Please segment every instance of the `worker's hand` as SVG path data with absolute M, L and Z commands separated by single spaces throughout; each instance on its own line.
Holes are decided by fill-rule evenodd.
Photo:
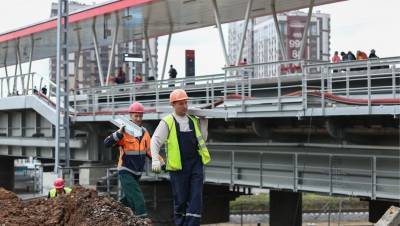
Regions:
M 160 160 L 153 158 L 152 161 L 152 171 L 155 173 L 160 173 L 161 171 L 161 164 Z
M 123 133 L 125 130 L 125 126 L 123 123 L 118 131 L 119 133 Z

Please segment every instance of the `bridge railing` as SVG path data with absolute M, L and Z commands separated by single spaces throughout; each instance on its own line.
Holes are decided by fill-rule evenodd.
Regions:
M 56 93 L 56 85 L 53 81 L 38 74 L 34 72 L 32 73 L 20 74 L 16 75 L 0 77 L 0 98 L 19 95 L 28 95 L 36 93 L 41 93 L 41 90 L 44 86 L 47 90 L 47 93 L 44 95 L 49 99 L 55 99 Z
M 285 189 L 296 191 L 305 191 L 356 196 L 367 197 L 374 199 L 378 198 L 397 199 L 400 192 L 399 188 L 400 176 L 397 169 L 400 163 L 400 157 L 394 157 L 389 155 L 371 154 L 354 154 L 301 151 L 295 151 L 291 152 L 281 151 L 262 150 L 263 144 L 254 145 L 246 148 L 235 144 L 210 144 L 209 145 L 213 160 L 205 166 L 205 182 L 237 186 Z M 78 167 L 68 167 L 59 168 L 58 174 L 64 178 L 68 186 L 77 185 L 94 188 L 100 192 L 107 193 L 119 198 L 121 194 L 121 187 L 118 180 L 116 168 L 107 166 L 80 166 Z M 156 179 L 161 177 L 168 179 L 168 174 L 154 175 L 151 171 L 150 163 L 146 161 L 145 171 L 142 177 Z M 317 148 L 312 143 L 304 147 Z M 222 145 L 226 148 L 217 148 Z
M 400 161 L 399 157 L 376 155 L 322 153 L 300 152 L 266 151 L 234 150 L 228 146 L 223 149 L 211 149 L 213 154 L 213 161 L 209 164 L 205 166 L 206 177 L 205 181 L 216 183 L 264 188 L 272 188 L 287 189 L 295 191 L 307 191 L 327 193 L 331 195 L 336 194 L 370 197 L 371 199 L 384 198 L 396 199 L 400 193 L 399 183 L 400 181 L 400 176 L 397 171 Z
M 391 105 L 395 104 L 400 105 L 399 96 L 400 98 L 400 57 L 392 57 L 388 58 L 373 59 L 358 61 L 347 61 L 338 63 L 318 64 L 305 65 L 304 78 L 306 81 L 303 90 L 307 90 L 307 95 L 319 96 L 320 104 L 323 114 L 325 114 L 325 109 L 329 107 L 332 108 L 339 106 L 344 107 L 351 107 L 355 105 L 362 106 L 366 106 L 369 114 L 372 114 L 372 106 L 377 105 Z M 315 67 L 321 72 L 316 76 L 312 71 Z M 306 85 L 313 84 L 312 87 Z
M 301 97 L 302 101 L 303 110 L 314 108 L 321 108 L 323 113 L 326 107 L 335 107 L 338 105 L 351 107 L 355 105 L 368 106 L 369 113 L 371 113 L 373 105 L 385 105 L 400 104 L 399 98 L 400 86 L 400 57 L 392 57 L 388 58 L 373 59 L 360 61 L 347 61 L 338 63 L 320 62 L 315 62 L 295 60 L 277 62 L 261 63 L 250 65 L 233 66 L 225 68 L 227 73 L 238 72 L 243 76 L 241 93 L 242 95 L 251 94 L 250 96 L 257 97 L 257 93 L 264 92 L 269 92 L 268 98 L 277 100 L 278 110 L 282 110 L 282 98 L 295 97 Z M 293 69 L 283 74 L 278 72 L 276 77 L 264 78 L 250 78 L 248 71 L 253 71 L 262 66 L 274 67 L 279 68 L 288 65 Z M 263 81 L 265 85 L 257 85 L 257 81 Z M 319 105 L 315 105 L 316 99 L 319 99 Z M 246 74 L 248 82 L 246 81 Z
M 183 78 L 179 78 L 171 80 L 149 81 L 141 83 L 131 83 L 89 88 L 82 88 L 70 91 L 72 108 L 77 109 L 76 113 L 81 112 L 93 113 L 102 112 L 114 114 L 121 110 L 126 109 L 133 100 L 140 100 L 146 107 L 156 109 L 160 107 L 169 105 L 168 101 L 169 93 L 176 88 L 183 88 L 189 93 L 191 105 L 203 106 L 208 105 L 213 108 L 216 102 L 233 99 L 242 101 L 242 105 L 257 100 L 271 100 L 270 104 L 279 106 L 272 111 L 282 111 L 286 109 L 281 106 L 294 102 L 300 106 L 303 111 L 314 108 L 322 109 L 324 115 L 327 108 L 332 108 L 358 105 L 367 106 L 368 112 L 372 113 L 372 106 L 382 104 L 396 104 L 389 102 L 399 98 L 400 82 L 400 57 L 373 59 L 362 61 L 350 61 L 335 63 L 295 60 L 261 63 L 256 64 L 224 67 L 225 73 L 221 74 Z M 0 78 L 0 94 L 4 96 L 10 95 L 18 89 L 20 94 L 26 95 L 34 92 L 34 87 L 38 86 L 38 92 L 44 83 L 49 85 L 47 96 L 48 100 L 55 100 L 55 84 L 39 75 L 33 73 Z M 254 71 L 260 68 L 273 68 L 278 76 L 266 77 L 255 77 Z M 376 103 L 376 98 L 384 99 Z M 242 107 L 241 111 L 245 112 L 246 108 Z
M 75 90 L 73 100 L 73 107 L 81 111 L 95 113 L 99 111 L 106 112 L 113 114 L 122 109 L 127 109 L 132 102 L 139 99 L 145 106 L 154 108 L 156 109 L 161 106 L 165 106 L 169 104 L 169 94 L 173 89 L 180 88 L 185 89 L 189 96 L 192 103 L 198 105 L 204 105 L 213 103 L 223 98 L 225 92 L 238 92 L 240 85 L 240 76 L 233 76 L 227 77 L 223 74 L 217 74 L 187 78 L 179 78 L 172 80 L 151 81 L 139 83 L 132 83 L 113 85 L 91 88 L 84 88 Z M 206 94 L 202 96 L 195 96 L 200 91 Z M 224 87 L 224 84 L 229 84 L 231 87 Z
M 16 95 L 25 95 L 29 93 L 32 93 L 35 86 L 34 84 L 38 83 L 38 77 L 36 73 L 29 73 L 25 74 L 21 74 L 9 76 L 0 77 L 0 98 Z

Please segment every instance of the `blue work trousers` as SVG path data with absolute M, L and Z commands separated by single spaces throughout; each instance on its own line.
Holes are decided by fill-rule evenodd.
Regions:
M 175 224 L 179 226 L 196 226 L 200 225 L 201 217 L 202 203 L 203 181 L 203 165 L 199 157 L 191 160 L 186 160 L 183 169 L 179 171 L 170 171 L 170 179 L 171 183 L 174 202 L 174 206 Z

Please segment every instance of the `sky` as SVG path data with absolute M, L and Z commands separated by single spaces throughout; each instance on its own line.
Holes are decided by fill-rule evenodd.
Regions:
M 398 43 L 400 39 L 400 29 L 398 29 L 400 2 L 399 0 L 350 0 L 348 1 L 322 6 L 315 7 L 314 11 L 320 11 L 331 15 L 331 51 L 350 51 L 363 50 L 368 53 L 371 48 L 375 49 L 378 56 L 383 57 L 400 56 L 400 46 Z M 184 53 L 185 49 L 194 49 L 196 52 L 196 75 L 203 75 L 221 73 L 224 63 L 224 59 L 222 49 L 216 28 L 211 27 L 197 30 L 179 33 L 173 35 L 167 65 L 174 64 L 178 72 L 178 77 L 183 74 L 184 68 Z M 50 14 L 50 7 L 52 2 L 58 2 L 55 0 L 0 0 L 0 8 L 4 9 L 0 15 L 0 34 L 18 28 L 47 19 Z M 167 37 L 159 37 L 159 73 L 161 73 L 166 44 Z M 33 71 L 42 74 L 48 74 L 49 65 L 44 62 L 36 62 L 33 66 Z M 89 4 L 105 2 L 105 0 L 75 0 L 82 3 Z M 223 25 L 224 32 L 227 32 L 227 25 Z M 0 69 L 0 76 L 5 72 Z M 225 39 L 227 39 L 227 33 L 225 33 Z

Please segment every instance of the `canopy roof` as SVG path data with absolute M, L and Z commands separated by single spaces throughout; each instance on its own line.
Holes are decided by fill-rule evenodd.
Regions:
M 113 35 L 118 20 L 119 24 L 117 43 L 125 42 L 137 39 L 143 39 L 146 31 L 149 37 L 156 37 L 168 34 L 215 25 L 212 0 L 113 0 L 102 4 L 86 8 L 82 10 L 70 13 L 68 30 L 69 40 L 69 52 L 77 51 L 80 43 L 82 50 L 93 48 L 93 37 L 92 26 L 96 30 L 99 46 L 111 45 Z M 22 63 L 29 61 L 29 54 L 32 47 L 32 39 L 34 48 L 32 61 L 56 56 L 56 38 L 57 18 L 53 17 L 48 20 L 8 32 L 0 34 L 0 67 L 16 64 L 16 48 L 18 41 Z M 217 0 L 218 9 L 220 14 L 221 23 L 225 23 L 244 19 L 247 4 L 246 0 Z M 311 0 L 275 0 L 276 12 L 285 12 L 308 7 Z M 272 14 L 271 0 L 253 0 L 251 16 L 255 17 Z M 338 2 L 343 0 L 315 0 L 314 6 Z

